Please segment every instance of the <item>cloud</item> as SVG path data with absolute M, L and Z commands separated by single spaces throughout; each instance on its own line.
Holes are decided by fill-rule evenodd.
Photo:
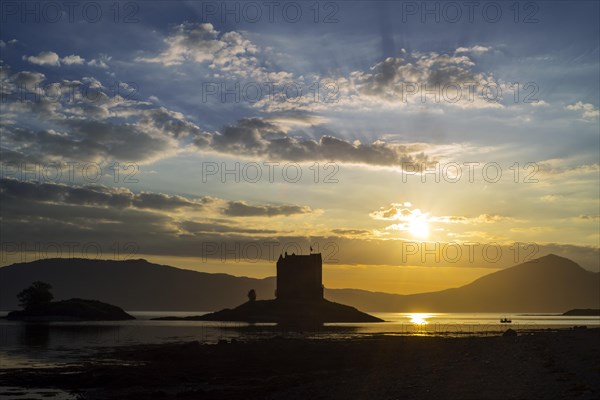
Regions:
M 368 100 L 383 104 L 398 105 L 417 104 L 425 102 L 429 104 L 442 104 L 467 108 L 497 108 L 502 107 L 501 102 L 489 101 L 483 96 L 483 88 L 487 85 L 500 85 L 493 77 L 475 70 L 475 62 L 466 55 L 416 52 L 412 53 L 403 53 L 401 57 L 389 57 L 373 66 L 367 71 L 352 71 L 348 77 L 338 80 L 341 94 L 340 103 L 345 103 L 348 99 L 360 104 Z
M 160 107 L 158 108 L 150 109 L 143 112 L 138 122 L 139 125 L 149 131 L 155 131 L 157 134 L 166 133 L 175 138 L 181 138 L 187 136 L 198 137 L 202 135 L 203 133 L 200 128 L 191 122 L 186 120 L 185 116 L 181 113 L 169 110 L 164 107 Z
M 22 87 L 28 90 L 32 90 L 42 82 L 46 79 L 44 74 L 38 72 L 26 71 L 20 71 L 10 77 L 9 80 L 19 87 Z
M 482 214 L 472 219 L 473 222 L 478 223 L 494 223 L 507 220 L 511 220 L 514 221 L 514 219 L 509 217 L 503 216 L 496 214 Z
M 253 225 L 246 225 L 253 219 L 217 219 L 209 213 L 220 208 L 222 200 L 211 198 L 179 198 L 175 195 L 152 193 L 168 199 L 157 202 L 125 188 L 109 188 L 98 185 L 70 186 L 53 183 L 40 183 L 1 179 L 0 184 L 0 217 L 2 221 L 0 228 L 5 243 L 26 244 L 28 248 L 44 249 L 49 246 L 77 246 L 73 249 L 80 255 L 82 247 L 91 244 L 105 251 L 97 258 L 111 258 L 116 244 L 121 248 L 128 243 L 136 245 L 136 254 L 146 254 L 219 258 L 222 252 L 205 253 L 202 243 L 213 243 L 220 249 L 232 249 L 231 260 L 250 257 L 239 250 L 250 244 L 263 250 L 261 259 L 271 261 L 290 243 L 308 252 L 309 246 L 333 244 L 345 250 L 336 255 L 340 264 L 398 265 L 403 249 L 401 240 L 376 240 L 366 230 L 338 229 L 335 236 L 289 234 L 270 227 L 266 229 L 262 220 Z M 540 254 L 551 252 L 570 257 L 597 270 L 598 247 L 551 245 L 540 245 Z M 504 246 L 506 258 L 502 263 L 493 264 L 494 268 L 514 265 L 514 253 Z M 466 261 L 460 266 L 483 267 L 490 264 L 478 256 L 474 261 Z M 419 259 L 409 260 L 403 265 L 422 265 Z M 216 204 L 220 207 L 212 208 Z
M 389 221 L 399 221 L 403 223 L 408 223 L 415 220 L 423 220 L 430 223 L 439 223 L 452 224 L 456 223 L 465 224 L 489 224 L 509 220 L 514 222 L 518 221 L 513 218 L 495 214 L 482 214 L 475 217 L 455 216 L 435 216 L 416 208 L 412 208 L 412 204 L 408 202 L 402 203 L 393 203 L 386 207 L 382 207 L 378 210 L 369 213 L 370 217 L 376 220 Z M 407 224 L 400 225 L 408 228 Z M 395 230 L 399 226 L 394 226 Z
M 545 195 L 540 198 L 540 199 L 542 202 L 553 203 L 557 201 L 563 197 L 564 196 L 559 195 L 549 194 L 550 195 Z
M 125 99 L 120 96 L 109 96 L 101 82 L 92 77 L 85 77 L 80 81 L 65 81 L 46 84 L 37 101 L 15 101 L 7 103 L 7 109 L 24 120 L 39 119 L 44 127 L 29 127 L 25 124 L 7 127 L 3 144 L 3 152 L 10 151 L 13 157 L 20 154 L 24 157 L 39 161 L 70 159 L 99 162 L 113 160 L 147 163 L 176 154 L 185 149 L 190 141 L 199 150 L 252 158 L 264 157 L 274 160 L 302 162 L 307 161 L 328 161 L 379 166 L 398 167 L 404 165 L 426 165 L 431 161 L 423 152 L 432 146 L 420 143 L 396 144 L 381 140 L 365 143 L 356 140 L 351 142 L 331 135 L 323 135 L 318 139 L 307 138 L 301 131 L 297 137 L 291 134 L 294 130 L 313 127 L 324 122 L 324 118 L 301 111 L 274 113 L 263 118 L 247 118 L 226 126 L 217 132 L 207 133 L 186 118 L 183 114 L 145 102 Z M 23 71 L 9 77 L 11 82 L 31 87 L 45 82 L 45 75 L 38 73 Z M 50 90 L 76 93 L 73 98 L 57 101 L 49 95 Z M 80 87 L 93 89 L 93 96 L 82 96 Z
M 309 207 L 305 207 L 293 205 L 263 205 L 259 206 L 249 205 L 241 201 L 230 201 L 223 210 L 224 215 L 236 217 L 268 217 L 284 215 L 284 216 L 288 216 L 296 214 L 307 214 L 313 212 Z
M 196 138 L 195 143 L 199 150 L 213 151 L 247 157 L 264 157 L 274 160 L 282 160 L 300 162 L 322 160 L 381 166 L 400 166 L 404 164 L 426 164 L 430 161 L 423 152 L 423 146 L 410 144 L 403 145 L 387 143 L 379 140 L 369 144 L 364 144 L 359 141 L 350 142 L 336 137 L 325 135 L 318 140 L 297 138 L 287 134 L 287 128 L 262 118 L 241 119 L 234 125 L 226 126 L 219 132 L 212 134 L 204 134 Z
M 66 65 L 80 65 L 84 64 L 85 60 L 85 59 L 77 55 L 72 55 L 64 57 L 61 60 L 62 63 Z
M 357 229 L 334 229 L 330 231 L 337 235 L 349 237 L 356 237 L 367 236 L 371 234 L 371 231 L 367 230 Z
M 389 57 L 371 66 L 365 70 L 354 70 L 344 74 L 329 74 L 316 77 L 322 88 L 319 102 L 315 100 L 314 94 L 309 90 L 292 99 L 283 91 L 256 102 L 253 106 L 270 112 L 286 110 L 308 110 L 313 111 L 337 109 L 358 109 L 362 111 L 384 107 L 402 107 L 410 111 L 422 112 L 423 105 L 427 104 L 429 113 L 434 105 L 437 111 L 443 112 L 443 106 L 456 107 L 466 109 L 503 108 L 506 101 L 502 96 L 495 97 L 496 90 L 500 90 L 504 93 L 510 92 L 506 82 L 495 79 L 493 75 L 478 71 L 476 64 L 468 55 L 461 52 L 445 54 L 433 52 L 408 52 L 404 50 L 400 57 Z M 481 46 L 475 46 L 468 49 L 470 53 L 480 53 L 492 49 Z M 302 80 L 297 84 L 302 87 Z
M 531 227 L 527 227 L 511 228 L 510 230 L 511 232 L 520 233 L 527 233 L 536 234 L 548 232 L 552 232 L 556 230 L 555 228 L 551 227 L 538 226 L 535 226 Z
M 11 70 L 9 66 L 5 64 L 1 59 L 0 61 L 0 80 L 6 80 L 11 74 Z M 4 92 L 6 90 L 5 85 L 0 85 L 0 91 Z
M 166 66 L 180 65 L 185 62 L 205 63 L 218 74 L 230 73 L 240 76 L 248 76 L 256 70 L 260 70 L 256 56 L 258 49 L 253 43 L 238 32 L 232 31 L 221 33 L 215 29 L 213 25 L 209 23 L 195 24 L 186 23 L 176 26 L 173 32 L 163 40 L 167 48 L 155 57 L 137 57 L 136 61 L 162 64 Z
M 322 87 L 320 93 L 321 101 L 316 101 L 313 91 L 305 88 L 310 85 L 305 75 L 297 76 L 290 71 L 274 70 L 277 60 L 269 60 L 270 53 L 254 44 L 241 33 L 236 31 L 218 32 L 211 23 L 197 24 L 185 23 L 175 27 L 164 40 L 166 48 L 157 55 L 136 57 L 136 61 L 161 64 L 168 67 L 189 63 L 195 63 L 207 66 L 211 76 L 218 79 L 252 79 L 253 81 L 278 85 L 293 83 L 304 90 L 297 96 L 292 96 L 285 90 L 276 90 L 252 103 L 253 107 L 270 112 L 308 110 L 314 111 L 334 108 L 394 106 L 420 103 L 424 92 L 433 89 L 438 92 L 436 103 L 465 108 L 502 108 L 502 100 L 488 99 L 483 94 L 485 85 L 505 85 L 489 75 L 475 71 L 475 62 L 464 53 L 480 54 L 492 49 L 484 46 L 462 47 L 449 54 L 409 52 L 404 51 L 402 57 L 390 57 L 372 66 L 366 71 L 355 70 L 343 75 L 337 74 L 313 75 L 314 80 L 319 82 Z M 428 103 L 434 103 L 434 95 L 428 94 Z M 415 84 L 418 91 L 413 92 Z
M 90 88 L 95 89 L 100 89 L 104 88 L 104 87 L 100 81 L 93 77 L 84 77 L 80 80 Z
M 476 46 L 468 47 L 460 47 L 455 50 L 455 53 L 468 53 L 481 54 L 489 51 L 493 49 L 490 47 L 475 45 Z
M 600 115 L 600 110 L 591 103 L 584 103 L 580 101 L 576 103 L 566 106 L 565 109 L 571 111 L 581 111 L 581 117 L 584 119 L 590 120 L 598 118 Z
M 109 67 L 108 63 L 112 58 L 113 57 L 107 55 L 101 54 L 99 58 L 95 59 L 92 59 L 86 63 L 88 66 L 100 68 L 104 69 L 108 69 Z
M 71 65 L 82 65 L 85 63 L 85 59 L 78 55 L 73 54 L 62 58 L 60 58 L 58 54 L 52 51 L 44 51 L 46 52 L 41 52 L 36 56 L 23 56 L 23 60 L 25 60 L 33 64 L 44 66 L 59 66 L 62 64 L 70 66 Z
M 386 207 L 382 207 L 378 210 L 369 213 L 370 217 L 376 220 L 389 221 L 396 221 L 398 222 L 385 227 L 385 231 L 397 231 L 406 232 L 410 231 L 412 224 L 418 221 L 426 222 L 430 218 L 429 213 L 424 213 L 419 209 L 410 209 L 410 206 L 405 206 L 406 203 L 393 203 Z M 385 235 L 388 233 L 377 231 L 376 233 Z
M 159 56 L 146 58 L 139 57 L 135 60 L 144 62 L 159 63 L 167 66 L 178 65 L 187 60 L 191 60 L 200 63 L 213 60 L 216 53 L 223 48 L 227 44 L 217 39 L 218 33 L 210 23 L 195 25 L 186 23 L 177 26 L 172 34 L 163 40 L 167 47 Z
M 277 233 L 277 230 L 245 228 L 222 224 L 214 222 L 202 223 L 191 221 L 183 221 L 177 225 L 186 232 L 194 235 L 210 233 L 215 233 L 220 234 L 224 233 L 249 234 L 273 234 Z
M 539 170 L 540 177 L 543 177 L 545 181 L 551 179 L 557 179 L 577 177 L 581 177 L 593 174 L 597 176 L 598 171 L 600 171 L 600 165 L 596 163 L 590 164 L 573 165 L 573 162 L 565 159 L 550 159 L 537 162 L 536 164 Z M 536 173 L 535 179 L 538 179 L 537 172 Z
M 270 112 L 286 110 L 323 110 L 356 108 L 362 110 L 384 107 L 405 107 L 409 110 L 420 111 L 423 104 L 464 108 L 503 108 L 503 97 L 494 98 L 494 91 L 498 88 L 507 93 L 507 83 L 495 79 L 493 75 L 478 71 L 475 63 L 467 54 L 455 53 L 444 54 L 433 52 L 408 52 L 404 50 L 400 57 L 389 57 L 363 70 L 352 70 L 345 74 L 333 73 L 316 76 L 321 86 L 321 93 L 318 102 L 311 90 L 306 90 L 299 96 L 292 98 L 284 90 L 255 102 L 254 106 Z M 474 46 L 471 50 L 476 53 L 483 51 L 484 46 Z M 297 80 L 297 85 L 302 87 L 303 81 Z
M 5 48 L 9 45 L 13 45 L 17 43 L 18 41 L 15 39 L 13 39 L 6 42 L 4 40 L 0 40 L 0 48 Z
M 370 217 L 377 220 L 386 220 L 390 221 L 395 220 L 402 220 L 409 217 L 413 215 L 413 211 L 409 207 L 404 207 L 404 203 L 393 203 L 386 207 L 382 207 L 378 210 L 369 213 Z M 420 215 L 420 210 L 413 210 L 417 211 Z
M 290 111 L 272 113 L 262 119 L 266 121 L 278 125 L 287 130 L 297 127 L 311 127 L 323 124 L 329 120 L 322 116 L 310 113 L 300 110 L 288 110 Z
M 209 75 L 217 79 L 249 79 L 263 83 L 279 83 L 293 80 L 293 73 L 285 71 L 275 71 L 269 67 L 277 63 L 267 61 L 265 53 L 242 33 L 234 31 L 220 32 L 210 23 L 195 24 L 191 23 L 184 23 L 176 26 L 173 30 L 163 41 L 166 47 L 162 52 L 154 56 L 139 56 L 134 59 L 139 62 L 156 63 L 169 67 L 176 66 L 186 63 L 193 63 L 205 65 L 209 71 Z
M 42 66 L 46 65 L 53 66 L 60 66 L 60 58 L 57 53 L 50 51 L 41 52 L 36 56 L 23 56 L 23 59 L 31 63 Z
M 200 243 L 211 242 L 218 244 L 226 243 L 231 248 L 244 243 L 255 242 L 265 238 L 272 242 L 276 239 L 278 234 L 286 234 L 274 228 L 265 228 L 264 223 L 242 218 L 224 218 L 223 207 L 227 208 L 228 201 L 207 196 L 191 198 L 170 194 L 151 192 L 135 193 L 128 189 L 94 185 L 77 186 L 51 182 L 35 182 L 4 178 L 0 182 L 0 218 L 2 222 L 0 229 L 5 242 L 45 246 L 49 243 L 60 245 L 67 243 L 82 246 L 89 244 L 100 247 L 111 256 L 116 246 L 122 247 L 126 244 L 132 244 L 144 254 L 202 255 Z M 307 207 L 267 205 L 250 206 L 266 214 L 284 217 L 297 210 L 307 211 Z
M 35 202 L 50 203 L 57 203 L 84 206 L 127 208 L 149 209 L 165 211 L 172 211 L 184 208 L 197 209 L 202 209 L 206 204 L 211 202 L 211 198 L 203 198 L 191 200 L 180 196 L 157 193 L 133 193 L 128 189 L 111 187 L 100 185 L 72 186 L 56 183 L 44 183 L 18 180 L 4 177 L 0 182 L 0 192 L 4 198 L 11 198 L 17 201 L 21 199 Z
M 116 160 L 136 162 L 150 162 L 174 153 L 178 147 L 177 141 L 166 132 L 162 132 L 158 135 L 144 130 L 140 125 L 124 123 L 113 123 L 102 121 L 69 119 L 61 122 L 63 129 L 59 130 L 49 129 L 29 129 L 10 127 L 5 129 L 3 140 L 3 146 L 28 158 L 40 162 L 63 160 L 86 160 L 86 162 L 101 162 L 111 160 Z
M 92 77 L 85 77 L 80 81 L 45 82 L 45 75 L 37 72 L 22 71 L 9 76 L 2 88 L 8 92 L 2 111 L 12 114 L 14 123 L 7 122 L 3 130 L 2 153 L 11 157 L 11 161 L 22 161 L 26 159 L 36 162 L 54 161 L 68 159 L 96 162 L 117 160 L 145 163 L 171 156 L 182 150 L 185 137 L 201 138 L 203 134 L 200 128 L 180 113 L 142 101 L 124 98 L 120 95 L 111 96 L 101 82 Z M 37 96 L 29 95 L 21 100 L 19 90 L 34 92 Z
M 581 215 L 577 218 L 584 220 L 592 221 L 596 221 L 600 220 L 600 215 Z
M 539 100 L 535 101 L 530 102 L 532 103 L 527 103 L 534 107 L 548 107 L 549 105 L 549 103 L 543 100 Z
M 1 178 L 0 183 L 0 193 L 4 199 L 16 201 L 25 200 L 40 203 L 49 203 L 99 207 L 106 207 L 118 209 L 130 208 L 160 211 L 166 213 L 183 210 L 187 212 L 200 211 L 207 213 L 214 213 L 231 217 L 264 217 L 287 216 L 298 214 L 308 214 L 312 213 L 311 207 L 294 205 L 250 205 L 242 201 L 232 201 L 206 196 L 190 199 L 182 196 L 151 192 L 134 193 L 130 189 L 96 185 L 75 186 L 53 182 L 24 181 L 11 178 Z

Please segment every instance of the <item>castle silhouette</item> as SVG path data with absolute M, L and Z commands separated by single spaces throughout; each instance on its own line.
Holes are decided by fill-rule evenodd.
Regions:
M 304 328 L 319 325 L 325 322 L 382 322 L 381 319 L 362 312 L 353 307 L 329 301 L 324 298 L 324 288 L 322 282 L 322 257 L 320 253 L 305 255 L 287 254 L 287 252 L 279 256 L 276 265 L 277 274 L 276 283 L 275 299 L 261 300 L 251 299 L 233 309 L 226 309 L 196 317 L 197 320 L 259 322 L 275 322 L 283 326 Z
M 288 256 L 287 251 L 284 255 L 280 255 L 276 265 L 277 273 L 277 288 L 275 293 L 277 300 L 285 302 L 294 301 L 310 302 L 323 300 L 322 269 L 322 257 L 320 253 L 305 255 L 298 255 L 292 254 Z

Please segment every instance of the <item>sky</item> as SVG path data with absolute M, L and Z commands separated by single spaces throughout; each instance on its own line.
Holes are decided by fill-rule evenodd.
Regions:
M 397 293 L 413 293 L 459 286 L 491 272 L 550 253 L 571 258 L 587 269 L 599 272 L 600 124 L 599 3 L 595 1 L 545 2 L 418 2 L 244 2 L 156 1 L 51 3 L 2 2 L 0 33 L 1 124 L 0 151 L 1 265 L 53 256 L 121 259 L 138 258 L 194 270 L 257 277 L 274 276 L 276 258 L 282 253 L 323 253 L 325 287 L 349 287 Z

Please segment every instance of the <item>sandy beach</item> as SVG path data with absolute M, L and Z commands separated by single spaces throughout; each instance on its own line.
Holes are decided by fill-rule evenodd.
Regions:
M 5 370 L 0 375 L 0 386 L 7 386 L 56 388 L 77 393 L 84 399 L 368 399 L 430 399 L 439 398 L 474 399 L 596 399 L 600 393 L 600 329 L 567 329 L 558 331 L 540 331 L 512 336 L 473 337 L 455 338 L 412 336 L 370 336 L 347 340 L 274 338 L 249 342 L 232 341 L 209 345 L 194 342 L 153 345 L 124 346 L 101 352 L 84 365 L 64 368 Z

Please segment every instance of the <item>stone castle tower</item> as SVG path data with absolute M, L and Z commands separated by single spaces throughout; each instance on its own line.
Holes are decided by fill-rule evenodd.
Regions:
M 276 296 L 278 300 L 285 301 L 318 301 L 323 299 L 322 270 L 322 258 L 320 253 L 305 255 L 288 255 L 286 251 L 285 255 L 280 255 L 277 264 L 277 285 Z

